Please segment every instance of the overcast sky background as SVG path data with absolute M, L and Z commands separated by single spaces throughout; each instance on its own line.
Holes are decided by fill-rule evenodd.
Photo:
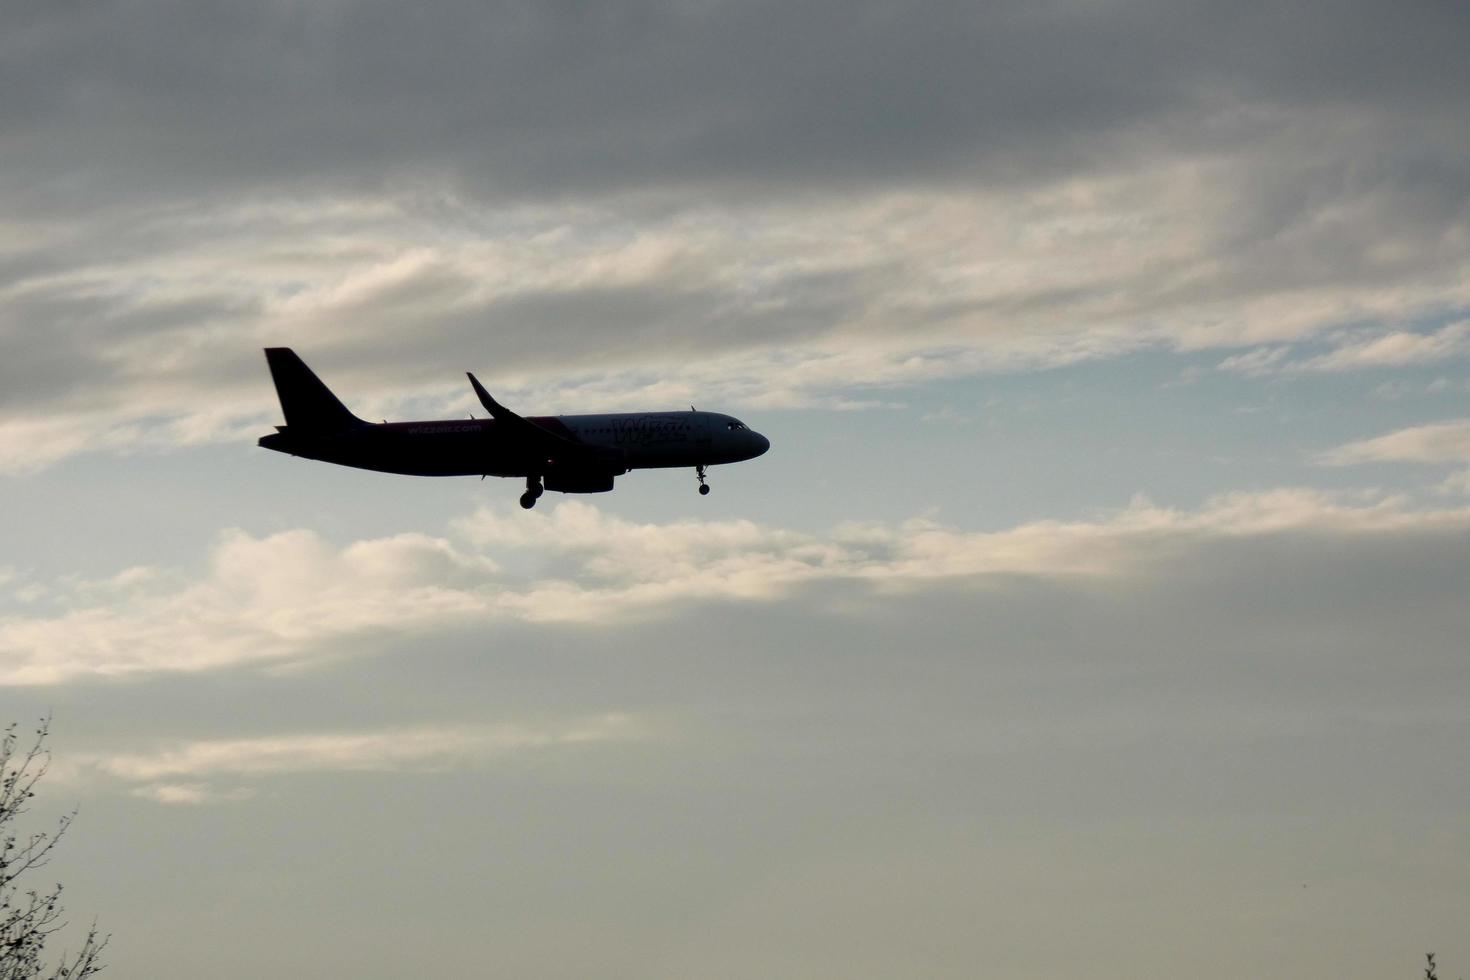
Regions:
M 1410 978 L 1432 948 L 1450 977 L 1470 972 L 1470 602 L 1470 7 L 1459 3 L 865 2 L 77 2 L 8 0 L 0 10 L 0 720 L 54 714 L 54 763 L 34 819 L 81 808 L 50 877 L 65 882 L 72 918 L 111 931 L 110 978 L 459 975 L 535 978 Z M 515 481 L 399 478 L 295 460 L 253 446 L 279 417 L 260 347 L 291 345 L 364 418 L 457 417 L 476 408 L 464 371 L 526 413 L 702 407 L 737 414 L 774 443 L 761 460 L 711 470 L 712 495 L 698 498 L 692 472 L 638 472 L 605 497 L 549 497 L 522 513 Z

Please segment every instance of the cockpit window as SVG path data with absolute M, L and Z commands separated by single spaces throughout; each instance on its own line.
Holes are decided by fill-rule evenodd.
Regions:
M 746 428 L 743 423 L 736 421 L 727 422 L 727 429 L 732 431 L 743 430 Z

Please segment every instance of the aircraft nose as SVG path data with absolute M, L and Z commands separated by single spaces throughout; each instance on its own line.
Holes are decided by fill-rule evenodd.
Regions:
M 751 432 L 753 456 L 759 456 L 767 452 L 770 447 L 770 441 L 765 437 L 759 433 Z

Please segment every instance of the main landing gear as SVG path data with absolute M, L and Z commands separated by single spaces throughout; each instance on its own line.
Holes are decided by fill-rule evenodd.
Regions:
M 531 509 L 544 492 L 539 477 L 531 476 L 526 478 L 526 489 L 519 499 L 520 506 L 525 509 Z
M 710 487 L 706 484 L 705 465 L 700 464 L 696 466 L 697 478 L 699 482 L 698 491 L 700 495 L 708 495 L 710 491 Z

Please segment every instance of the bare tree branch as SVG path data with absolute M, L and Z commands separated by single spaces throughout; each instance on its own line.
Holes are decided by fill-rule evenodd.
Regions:
M 35 797 L 35 787 L 49 767 L 50 757 L 45 745 L 51 719 L 41 718 L 28 749 L 20 750 L 16 724 L 8 725 L 0 739 L 0 980 L 80 980 L 101 971 L 100 955 L 109 938 L 98 933 L 94 923 L 75 956 L 63 953 L 59 962 L 49 969 L 42 958 L 47 940 L 65 925 L 61 884 L 54 884 L 49 891 L 29 890 L 22 892 L 17 879 L 46 865 L 53 851 L 71 825 L 75 811 L 60 818 L 54 831 L 17 836 L 15 820 L 27 812 L 27 802 Z

